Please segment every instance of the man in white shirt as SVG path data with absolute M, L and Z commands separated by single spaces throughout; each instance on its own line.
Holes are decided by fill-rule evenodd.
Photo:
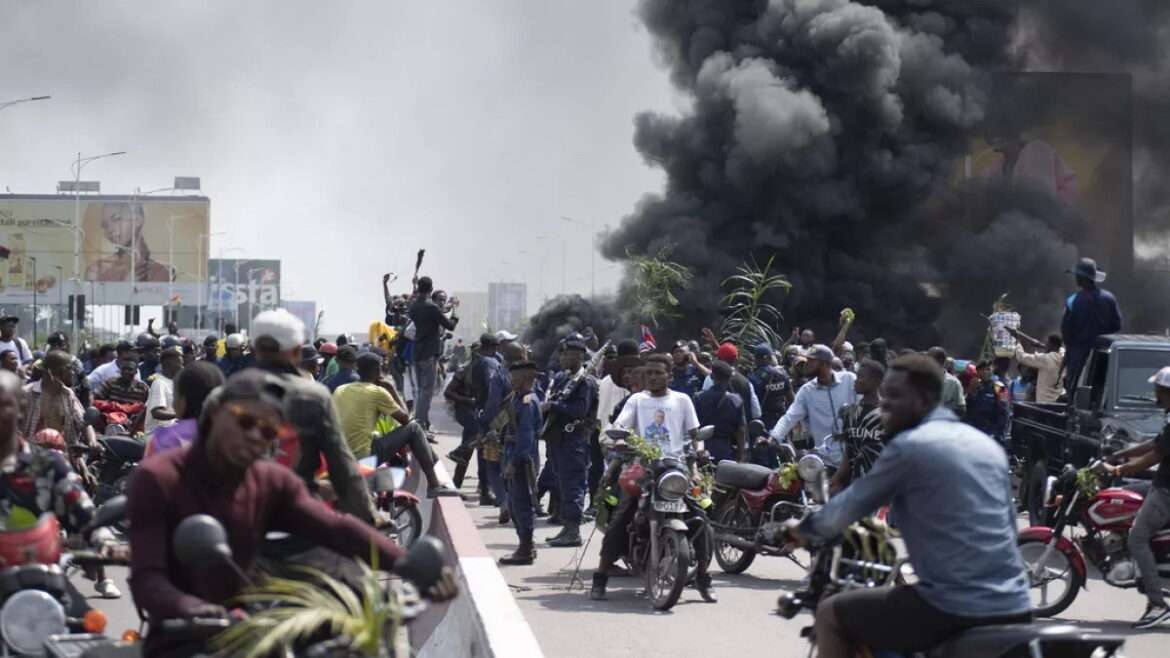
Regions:
M 5 316 L 0 319 L 0 353 L 7 351 L 12 351 L 16 353 L 22 365 L 26 365 L 32 362 L 33 356 L 28 344 L 21 338 L 16 335 L 16 327 L 19 322 L 19 318 L 15 316 Z
M 160 371 L 155 377 L 150 386 L 150 391 L 146 404 L 146 413 L 144 427 L 145 434 L 149 435 L 158 427 L 168 426 L 174 423 L 176 415 L 174 409 L 174 385 L 173 381 L 182 368 L 182 350 L 174 347 L 163 350 L 160 359 Z
M 1021 344 L 1016 344 L 1015 359 L 1021 365 L 1034 368 L 1038 371 L 1036 389 L 1036 402 L 1055 403 L 1064 392 L 1061 376 L 1064 361 L 1063 340 L 1059 334 L 1050 334 L 1045 344 L 1014 329 L 1008 329 L 1010 333 L 1022 343 L 1027 341 L 1044 352 L 1026 353 Z
M 855 388 L 856 374 L 851 372 L 836 372 L 832 369 L 833 351 L 826 345 L 815 345 L 808 355 L 813 378 L 801 387 L 785 414 L 770 432 L 772 439 L 781 443 L 786 441 L 789 432 L 800 422 L 805 422 L 816 445 L 817 452 L 832 466 L 839 465 L 842 455 L 842 446 L 835 436 L 842 431 L 839 413 L 842 408 L 857 402 L 857 394 Z
M 94 369 L 88 376 L 89 387 L 93 391 L 99 390 L 106 381 L 117 378 L 121 375 L 120 363 L 128 359 L 137 360 L 133 345 L 128 341 L 122 340 L 115 346 L 116 358 Z
M 616 421 L 615 426 L 631 430 L 661 448 L 664 456 L 683 457 L 688 442 L 696 442 L 699 423 L 693 403 L 689 395 L 669 389 L 673 364 L 672 358 L 664 354 L 655 354 L 647 357 L 644 372 L 646 390 L 632 395 L 627 401 Z M 616 560 L 628 550 L 628 527 L 637 510 L 639 499 L 633 496 L 625 496 L 613 512 L 602 543 L 598 568 L 593 575 L 591 594 L 592 600 L 605 600 L 608 572 Z M 705 560 L 699 560 L 699 572 L 696 576 L 696 586 L 704 599 L 710 603 L 717 600 L 705 567 Z

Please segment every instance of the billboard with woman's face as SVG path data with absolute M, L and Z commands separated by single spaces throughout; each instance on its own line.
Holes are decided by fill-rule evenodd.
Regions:
M 50 296 L 43 303 L 55 303 L 53 295 L 75 293 L 74 250 L 76 241 L 80 248 L 80 292 L 91 299 L 91 303 L 159 305 L 170 303 L 196 304 L 199 284 L 207 280 L 206 263 L 209 220 L 209 200 L 203 197 L 128 197 L 99 196 L 81 197 L 79 229 L 73 229 L 78 210 L 72 197 L 52 195 L 0 195 L 0 303 L 29 303 L 34 293 Z

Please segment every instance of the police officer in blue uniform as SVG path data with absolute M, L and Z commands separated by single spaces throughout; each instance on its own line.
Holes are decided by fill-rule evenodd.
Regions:
M 583 372 L 583 363 L 587 350 L 585 343 L 575 340 L 564 343 L 559 358 L 560 371 L 551 384 L 547 400 L 541 403 L 540 410 L 549 420 L 545 436 L 555 471 L 560 501 L 560 519 L 563 525 L 561 532 L 547 541 L 555 547 L 577 547 L 583 545 L 579 529 L 582 520 L 586 494 L 589 463 L 589 438 L 595 418 L 597 382 L 589 373 Z
M 794 386 L 786 371 L 778 366 L 771 346 L 767 343 L 760 343 L 753 350 L 757 367 L 748 377 L 759 401 L 761 410 L 761 420 L 766 428 L 774 427 L 787 410 L 794 397 Z M 751 446 L 750 462 L 770 468 L 777 468 L 779 464 L 779 452 L 774 442 L 766 441 L 756 446 L 754 442 L 755 437 L 750 436 L 746 438 Z
M 530 565 L 537 559 L 533 536 L 535 517 L 535 504 L 536 468 L 539 458 L 537 443 L 537 435 L 542 423 L 539 398 L 533 391 L 533 384 L 538 374 L 536 365 L 532 361 L 522 360 L 509 365 L 512 391 L 509 401 L 511 412 L 510 421 L 504 435 L 503 474 L 507 487 L 512 520 L 519 540 L 518 549 L 512 554 L 499 559 L 501 565 Z
M 726 460 L 737 461 L 746 461 L 745 424 L 742 396 L 729 390 L 733 369 L 728 363 L 718 361 L 713 364 L 711 374 L 713 385 L 698 395 L 695 402 L 695 406 L 700 426 L 714 426 L 714 433 L 704 446 L 715 463 Z
M 670 389 L 683 393 L 693 398 L 702 390 L 704 379 L 710 374 L 708 369 L 702 366 L 686 341 L 681 340 L 676 342 L 672 349 L 671 353 L 674 365 L 671 375 Z

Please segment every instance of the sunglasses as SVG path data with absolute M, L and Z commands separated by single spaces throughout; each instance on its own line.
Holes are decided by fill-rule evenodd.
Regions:
M 271 441 L 277 438 L 280 433 L 280 428 L 279 424 L 260 418 L 250 413 L 237 405 L 230 404 L 225 407 L 234 417 L 240 429 L 246 432 L 256 429 L 264 439 Z

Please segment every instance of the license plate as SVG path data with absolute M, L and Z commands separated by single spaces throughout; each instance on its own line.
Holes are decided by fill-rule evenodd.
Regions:
M 684 501 L 680 500 L 673 501 L 657 500 L 653 500 L 653 508 L 655 511 L 667 513 L 682 513 L 686 511 L 686 506 Z

